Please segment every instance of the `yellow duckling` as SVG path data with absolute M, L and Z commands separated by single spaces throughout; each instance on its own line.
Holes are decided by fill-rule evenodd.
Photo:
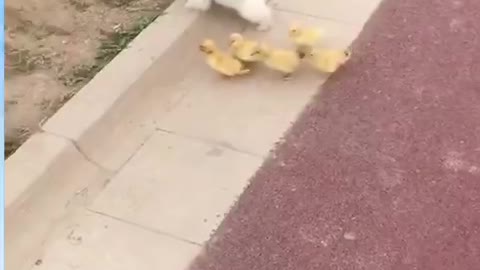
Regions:
M 254 55 L 259 55 L 266 66 L 274 70 L 279 71 L 283 74 L 285 79 L 288 79 L 291 75 L 298 67 L 300 63 L 300 59 L 296 51 L 284 49 L 272 48 L 266 44 L 261 44 L 260 49 L 255 52 L 254 51 Z
M 256 62 L 261 60 L 260 56 L 252 53 L 259 49 L 260 45 L 257 41 L 251 40 L 244 38 L 241 34 L 237 33 L 232 33 L 230 36 L 230 50 L 233 56 L 242 61 L 247 62 Z
M 199 48 L 206 56 L 206 61 L 209 66 L 216 71 L 228 77 L 246 74 L 250 72 L 250 70 L 245 68 L 241 62 L 230 55 L 222 52 L 218 49 L 214 41 L 210 39 L 206 39 L 200 44 Z
M 297 48 L 297 51 L 301 59 L 302 58 L 311 51 L 313 47 L 320 39 L 323 31 L 319 30 L 321 29 L 304 27 L 297 23 L 292 23 L 289 29 L 288 34 L 289 37 L 293 42 Z
M 313 67 L 318 70 L 322 72 L 328 73 L 332 73 L 336 71 L 340 66 L 344 64 L 351 58 L 352 52 L 350 49 L 343 50 L 339 50 L 322 48 L 314 48 L 307 56 L 307 62 Z

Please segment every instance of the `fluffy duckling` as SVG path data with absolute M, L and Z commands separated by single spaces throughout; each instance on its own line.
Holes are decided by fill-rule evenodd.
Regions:
M 313 47 L 320 39 L 323 32 L 319 29 L 315 28 L 304 27 L 297 23 L 292 23 L 289 29 L 288 34 L 289 37 L 296 46 L 300 58 L 302 58 L 311 51 Z
M 218 49 L 214 41 L 210 39 L 206 39 L 200 44 L 199 48 L 206 56 L 206 61 L 209 66 L 216 71 L 225 76 L 230 77 L 246 74 L 250 72 L 250 70 L 245 68 L 241 62 L 230 55 L 222 52 Z
M 251 40 L 244 38 L 241 34 L 237 33 L 232 33 L 230 36 L 230 50 L 233 56 L 242 61 L 247 62 L 257 62 L 261 60 L 260 56 L 252 53 L 259 49 L 260 45 L 258 41 Z
M 298 67 L 300 63 L 300 59 L 296 51 L 292 50 L 273 48 L 265 44 L 261 44 L 259 49 L 253 54 L 261 57 L 262 61 L 267 67 L 280 72 L 283 73 L 284 79 L 288 79 L 291 75 Z
M 340 66 L 344 64 L 351 58 L 352 52 L 350 49 L 342 50 L 329 49 L 321 48 L 314 48 L 307 56 L 307 62 L 313 67 L 318 70 L 322 72 L 328 73 L 332 73 L 336 71 Z

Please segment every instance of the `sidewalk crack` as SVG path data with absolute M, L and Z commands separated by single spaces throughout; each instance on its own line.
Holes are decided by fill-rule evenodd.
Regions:
M 214 145 L 239 153 L 253 157 L 263 159 L 265 158 L 262 155 L 252 152 L 245 150 L 240 149 L 228 142 L 211 139 L 202 138 L 197 136 L 194 136 L 183 134 L 173 131 L 157 127 L 155 130 L 158 132 L 165 133 L 171 135 L 177 136 L 183 138 L 200 142 L 204 144 L 213 145 Z
M 115 173 L 115 171 L 111 171 L 111 170 L 106 168 L 88 156 L 74 140 L 59 134 L 53 133 L 55 132 L 46 131 L 42 129 L 41 131 L 44 133 L 60 138 L 69 142 L 83 158 L 87 161 L 100 169 L 110 173 Z
M 133 222 L 102 212 L 87 207 L 86 210 L 94 214 L 104 217 L 133 226 L 138 228 L 152 233 L 157 234 L 180 241 L 184 242 L 201 247 L 203 246 L 203 245 L 194 241 L 174 235 L 173 234 L 162 231 L 146 226 Z

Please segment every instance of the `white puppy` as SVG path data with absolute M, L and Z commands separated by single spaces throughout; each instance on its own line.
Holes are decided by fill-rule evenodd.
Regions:
M 258 25 L 257 29 L 263 31 L 270 29 L 272 22 L 272 12 L 270 7 L 266 4 L 266 0 L 187 0 L 185 5 L 187 8 L 205 11 L 209 9 L 213 1 L 223 6 L 236 10 L 241 17 L 254 24 Z

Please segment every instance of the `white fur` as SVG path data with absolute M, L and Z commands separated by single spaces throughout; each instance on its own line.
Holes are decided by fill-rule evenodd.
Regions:
M 187 0 L 185 5 L 187 8 L 205 11 L 209 9 L 211 5 L 212 1 L 225 7 L 233 9 L 237 11 L 239 15 L 245 19 L 250 22 L 258 25 L 257 29 L 263 31 L 270 29 L 272 22 L 272 12 L 270 7 L 266 4 L 266 0 Z

